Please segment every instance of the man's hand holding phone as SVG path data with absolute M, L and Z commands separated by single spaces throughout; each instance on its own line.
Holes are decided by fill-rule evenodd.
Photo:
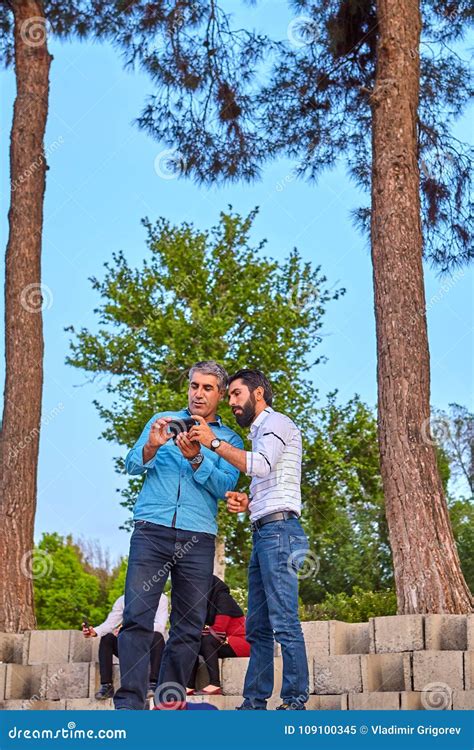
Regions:
M 93 627 L 89 625 L 87 621 L 86 621 L 82 623 L 82 631 L 85 638 L 96 637 L 97 637 L 97 634 Z
M 245 493 L 234 491 L 230 491 L 225 494 L 227 501 L 227 508 L 229 512 L 235 513 L 239 513 L 247 511 L 249 503 L 249 499 L 247 494 Z
M 163 417 L 154 421 L 151 426 L 147 442 L 143 448 L 143 461 L 146 463 L 151 460 L 159 448 L 171 439 L 174 436 L 168 430 L 168 423 L 173 419 L 170 417 Z

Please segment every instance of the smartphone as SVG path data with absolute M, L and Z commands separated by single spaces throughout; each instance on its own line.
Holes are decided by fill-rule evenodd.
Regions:
M 88 629 L 90 626 L 88 622 L 87 618 L 84 617 L 83 619 L 83 623 L 82 627 Z

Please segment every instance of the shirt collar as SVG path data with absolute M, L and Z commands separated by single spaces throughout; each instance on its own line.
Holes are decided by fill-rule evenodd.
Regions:
M 216 426 L 222 427 L 222 421 L 221 417 L 217 414 L 216 416 L 216 420 L 214 421 L 209 422 L 210 425 L 218 425 Z M 192 415 L 188 407 L 187 407 L 183 410 L 190 416 L 192 416 Z
M 250 428 L 250 434 L 254 434 L 257 429 L 268 416 L 268 415 L 274 411 L 271 406 L 267 406 L 259 415 L 252 424 Z

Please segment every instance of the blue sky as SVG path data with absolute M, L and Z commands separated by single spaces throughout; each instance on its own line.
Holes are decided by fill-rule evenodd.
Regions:
M 127 553 L 129 534 L 117 529 L 127 516 L 119 505 L 116 490 L 122 480 L 114 471 L 112 458 L 123 449 L 99 439 L 103 426 L 91 401 L 105 398 L 105 381 L 87 383 L 87 375 L 65 365 L 69 336 L 63 329 L 69 324 L 94 328 L 96 321 L 93 310 L 99 301 L 87 277 L 102 276 L 103 263 L 121 248 L 131 264 L 140 265 L 145 253 L 145 234 L 139 219 L 163 216 L 176 223 L 189 220 L 202 229 L 216 224 L 219 212 L 229 204 L 242 215 L 257 205 L 261 208 L 252 233 L 255 241 L 267 238 L 267 254 L 282 260 L 295 245 L 306 259 L 321 265 L 331 287 L 346 286 L 346 297 L 327 306 L 320 352 L 329 358 L 313 375 L 322 395 L 338 387 L 341 402 L 358 393 L 372 407 L 376 401 L 376 366 L 371 263 L 368 247 L 351 223 L 350 210 L 366 201 L 340 169 L 324 174 L 316 186 L 291 179 L 292 164 L 282 159 L 265 168 L 260 183 L 205 190 L 189 181 L 161 177 L 156 168 L 166 147 L 141 133 L 134 122 L 153 87 L 146 75 L 124 71 L 119 54 L 108 46 L 71 43 L 51 45 L 52 55 L 50 108 L 45 142 L 50 169 L 47 174 L 43 255 L 43 283 L 47 286 L 44 319 L 45 344 L 44 425 L 41 436 L 36 527 L 36 539 L 45 530 L 100 540 L 116 556 Z M 443 409 L 453 400 L 472 409 L 473 385 L 473 270 L 465 269 L 452 279 L 441 279 L 426 268 L 426 289 L 432 372 L 432 405 Z M 271 1 L 248 10 L 256 26 L 271 19 L 274 35 L 286 38 L 288 19 L 284 4 Z M 12 71 L 2 74 L 1 151 L 7 156 L 14 94 L 14 81 Z M 7 245 L 8 169 L 2 171 L 1 228 L 3 244 Z M 470 122 L 466 116 L 458 128 L 459 137 L 469 138 Z

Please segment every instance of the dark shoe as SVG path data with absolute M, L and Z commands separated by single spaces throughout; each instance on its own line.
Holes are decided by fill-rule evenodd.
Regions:
M 114 689 L 112 683 L 106 683 L 101 684 L 100 688 L 95 694 L 95 700 L 105 700 L 111 698 L 113 698 L 114 694 Z
M 282 703 L 281 705 L 276 708 L 276 710 L 306 710 L 306 706 L 304 704 L 294 703 Z
M 266 707 L 254 707 L 244 702 L 244 703 L 239 706 L 235 706 L 235 710 L 267 710 Z
M 157 682 L 150 682 L 148 686 L 147 694 L 147 698 L 149 698 L 154 697 L 156 689 L 157 689 Z

